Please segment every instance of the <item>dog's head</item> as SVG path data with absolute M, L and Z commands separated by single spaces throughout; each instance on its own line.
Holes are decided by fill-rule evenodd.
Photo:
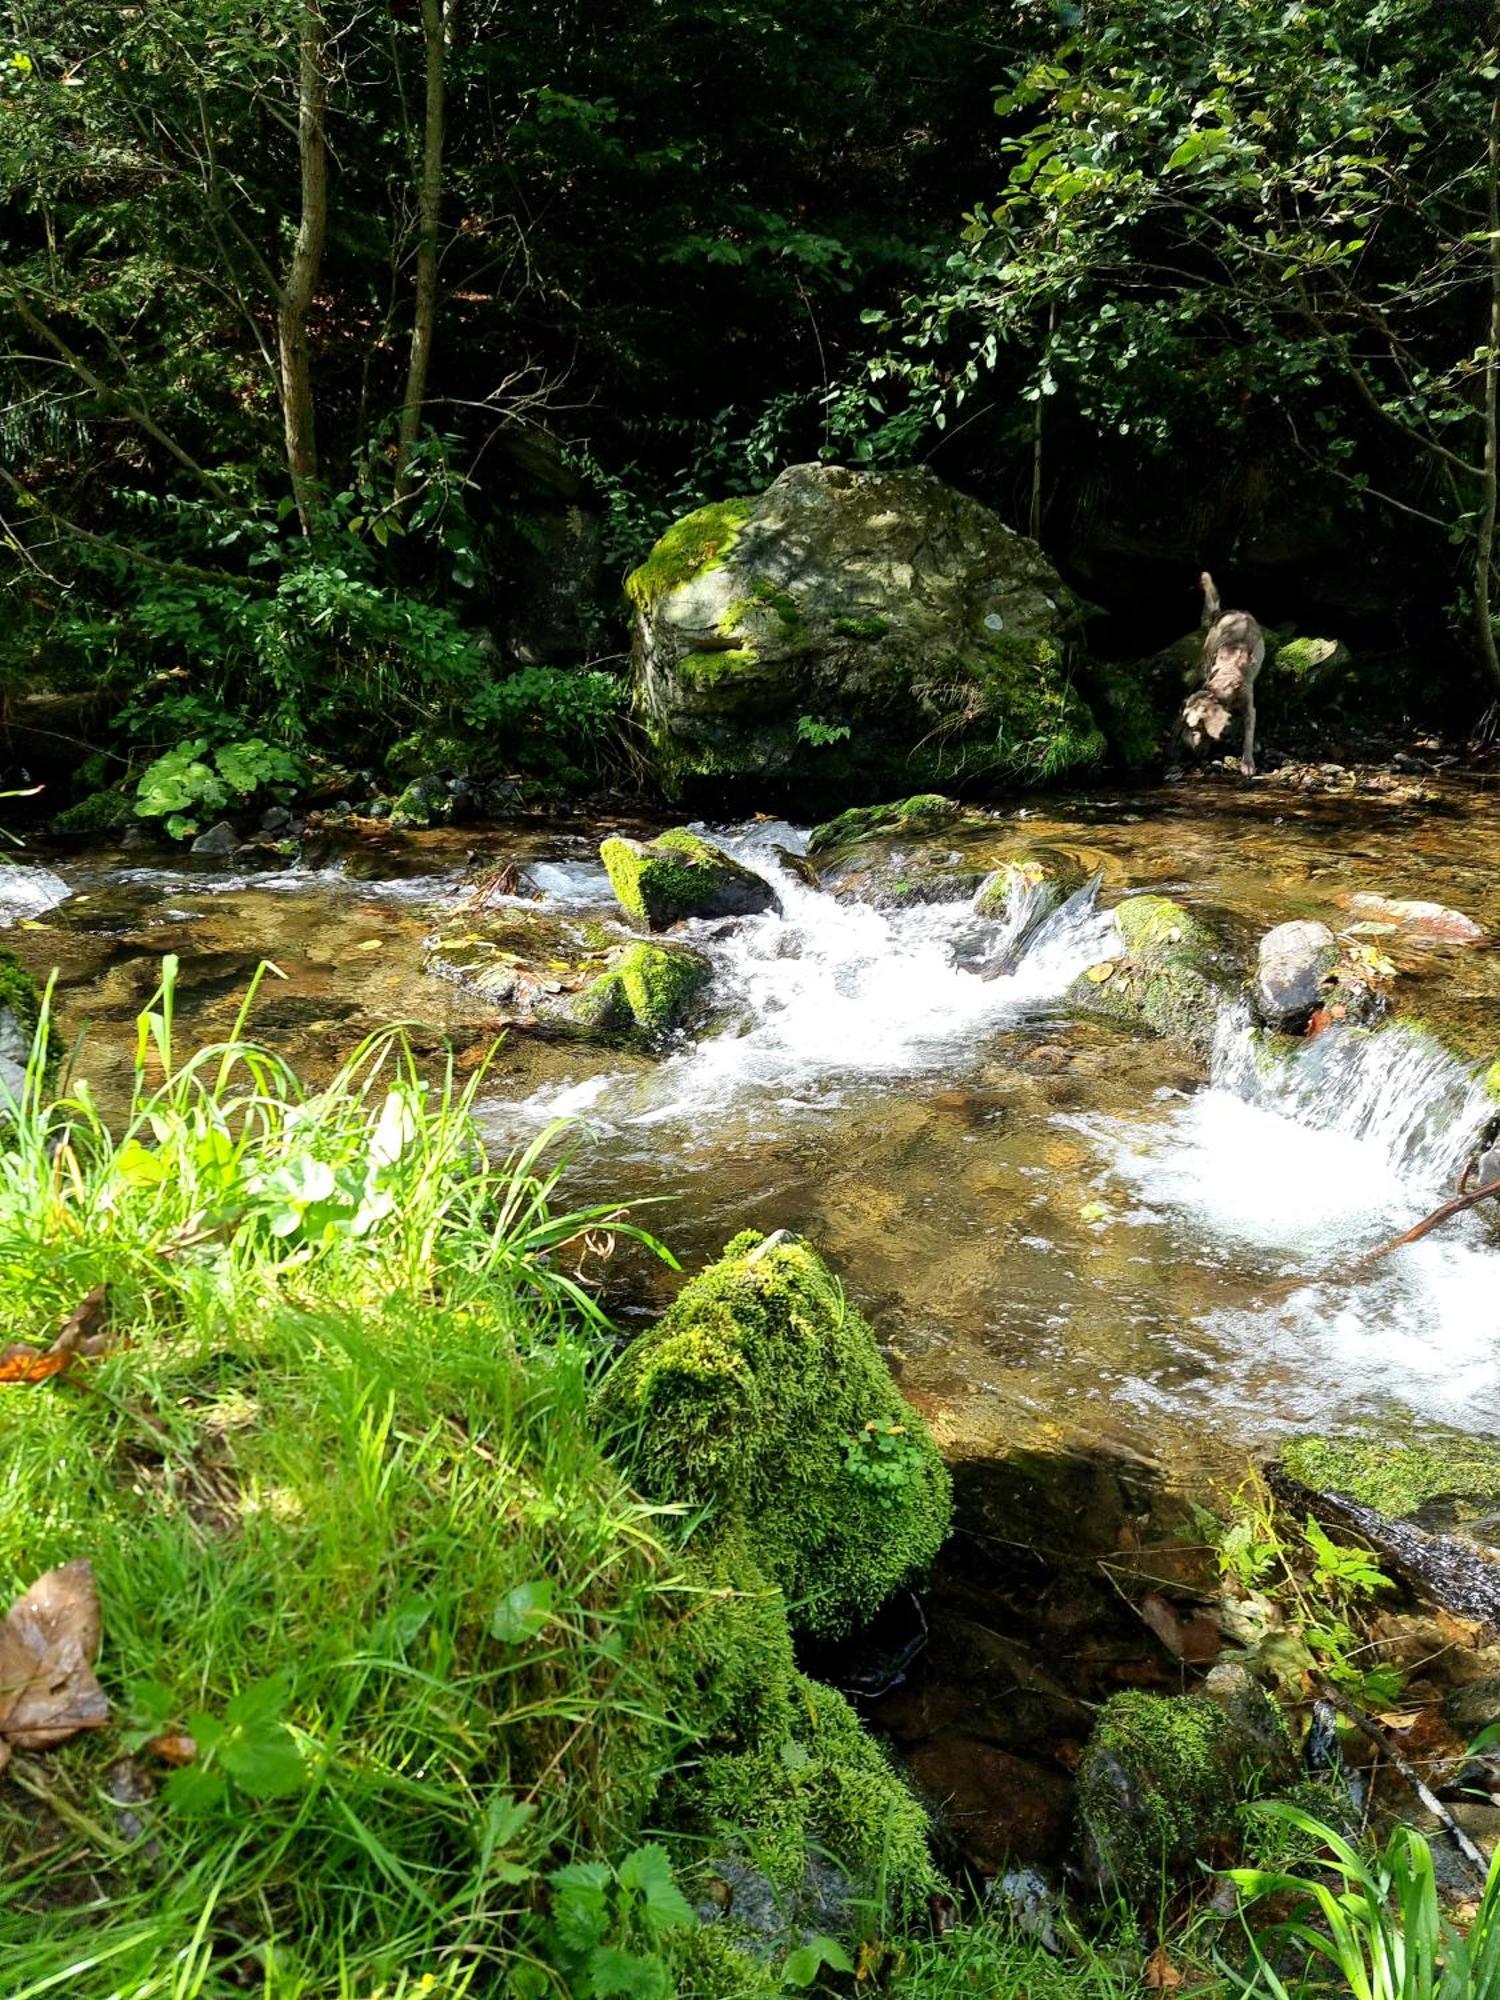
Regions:
M 1182 712 L 1181 735 L 1192 755 L 1201 754 L 1207 744 L 1221 745 L 1232 720 L 1232 712 L 1219 697 L 1205 688 L 1194 693 L 1187 701 Z

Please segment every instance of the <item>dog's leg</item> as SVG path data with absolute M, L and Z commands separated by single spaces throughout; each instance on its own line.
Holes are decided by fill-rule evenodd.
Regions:
M 1252 682 L 1246 687 L 1245 696 L 1244 739 L 1240 768 L 1245 777 L 1253 777 L 1255 773 L 1254 751 L 1255 741 L 1256 713 Z

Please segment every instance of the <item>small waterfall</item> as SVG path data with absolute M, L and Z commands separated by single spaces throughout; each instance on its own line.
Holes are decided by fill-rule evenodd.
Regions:
M 1401 1178 L 1435 1188 L 1451 1188 L 1481 1125 L 1496 1107 L 1473 1074 L 1428 1034 L 1398 1021 L 1372 1030 L 1337 1024 L 1310 1040 L 1281 1046 L 1252 1027 L 1243 1004 L 1225 1010 L 1218 1024 L 1212 1066 L 1213 1086 L 1314 1131 L 1339 1134 L 1368 1144 Z

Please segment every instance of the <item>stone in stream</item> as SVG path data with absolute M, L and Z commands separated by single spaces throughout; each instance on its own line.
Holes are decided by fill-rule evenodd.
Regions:
M 228 821 L 220 821 L 192 841 L 189 852 L 201 858 L 226 859 L 232 855 L 239 844 L 239 837 L 233 825 Z
M 786 469 L 763 494 L 708 505 L 674 523 L 626 585 L 635 616 L 632 655 L 635 697 L 669 789 L 734 779 L 791 782 L 826 796 L 858 796 L 905 783 L 941 783 L 947 776 L 1053 782 L 1101 764 L 1108 746 L 1064 659 L 1067 640 L 1083 611 L 1038 546 L 923 468 L 871 472 L 807 463 Z
M 1339 967 L 1340 949 L 1336 936 L 1326 925 L 1315 921 L 1291 921 L 1275 927 L 1260 940 L 1251 998 L 1257 1018 L 1267 1027 L 1284 1032 L 1301 1033 L 1329 990 Z
M 599 852 L 620 905 L 634 929 L 658 932 L 688 918 L 718 918 L 754 915 L 780 906 L 770 882 L 687 828 L 675 828 L 646 844 L 617 835 L 602 842 Z
M 487 1004 L 501 1023 L 601 1038 L 656 1043 L 681 1026 L 711 977 L 707 959 L 681 946 L 629 940 L 604 925 L 547 910 L 506 908 L 457 917 L 425 943 L 425 969 Z
M 1370 892 L 1359 892 L 1348 897 L 1348 909 L 1361 923 L 1392 927 L 1413 940 L 1455 943 L 1477 942 L 1485 936 L 1483 928 L 1465 914 L 1435 902 L 1394 898 Z
M 1068 990 L 1068 1002 L 1083 1012 L 1097 1014 L 1181 1041 L 1205 1062 L 1211 1054 L 1220 1010 L 1229 990 L 1215 936 L 1199 918 L 1171 899 L 1155 895 L 1137 895 L 1120 902 L 1114 913 L 1124 949 L 1121 955 L 1088 968 Z
M 26 919 L 36 918 L 66 899 L 71 892 L 68 884 L 51 869 L 12 862 L 0 861 L 0 926 L 9 926 Z

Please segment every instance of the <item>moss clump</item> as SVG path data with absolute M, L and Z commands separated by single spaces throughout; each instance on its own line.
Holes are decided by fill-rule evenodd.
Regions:
M 88 834 L 114 831 L 132 823 L 135 818 L 133 801 L 118 790 L 105 789 L 93 792 L 58 813 L 52 820 L 52 831 L 61 834 Z
M 1147 672 L 1121 665 L 1098 664 L 1092 669 L 1091 690 L 1115 762 L 1131 771 L 1143 769 L 1160 762 L 1164 735 L 1171 717 L 1155 699 Z
M 711 969 L 707 960 L 697 953 L 642 941 L 629 947 L 618 961 L 581 993 L 572 1013 L 582 1026 L 627 1032 L 636 1031 L 649 1038 L 657 1038 L 677 1027 L 691 1003 L 707 982 Z
M 1500 1445 L 1481 1439 L 1436 1435 L 1404 1442 L 1387 1436 L 1338 1440 L 1313 1435 L 1295 1439 L 1282 1447 L 1279 1464 L 1291 1477 L 1314 1492 L 1340 1493 L 1391 1518 L 1414 1515 L 1426 1504 L 1439 1498 L 1488 1502 L 1500 1497 Z
M 781 1734 L 744 1751 L 709 1755 L 681 1789 L 680 1813 L 683 1826 L 714 1844 L 743 1850 L 793 1906 L 813 1861 L 826 1854 L 848 1876 L 850 1900 L 883 1883 L 890 1920 L 909 1925 L 925 1913 L 928 1897 L 944 1887 L 928 1853 L 928 1817 L 844 1697 L 834 1690 L 794 1673 Z
M 833 630 L 838 636 L 864 641 L 874 641 L 883 637 L 890 631 L 890 621 L 880 616 L 851 616 L 836 618 L 833 622 Z
M 671 1310 L 621 1358 L 603 1393 L 603 1408 L 622 1429 L 635 1477 L 658 1500 L 714 1508 L 743 1525 L 765 1575 L 785 1592 L 794 1626 L 816 1635 L 836 1635 L 867 1619 L 906 1578 L 930 1562 L 948 1531 L 950 1480 L 923 1421 L 900 1397 L 867 1325 L 813 1249 L 796 1237 L 749 1232 L 732 1240 L 720 1261 L 685 1286 Z
M 443 771 L 457 775 L 471 771 L 479 760 L 479 749 L 475 743 L 453 733 L 435 730 L 419 730 L 393 744 L 384 758 L 385 767 L 394 779 L 406 783 Z
M 1205 1060 L 1210 1053 L 1223 994 L 1217 972 L 1217 948 L 1208 927 L 1179 904 L 1165 897 L 1145 895 L 1125 899 L 1114 912 L 1125 948 L 1124 956 L 1092 968 L 1075 982 L 1068 996 L 1074 1005 L 1183 1042 Z
M 614 836 L 601 843 L 600 854 L 616 897 L 630 922 L 637 928 L 658 931 L 687 918 L 751 914 L 774 905 L 775 894 L 765 880 L 686 828 L 668 830 L 648 845 Z
M 925 793 L 887 804 L 849 809 L 814 829 L 808 840 L 807 853 L 813 855 L 872 837 L 934 831 L 958 818 L 962 809 L 952 800 L 937 793 Z
M 734 648 L 698 651 L 684 656 L 673 671 L 686 683 L 700 689 L 707 688 L 735 679 L 756 664 L 758 655 L 754 646 L 748 643 Z
M 1158 1886 L 1164 1874 L 1191 1867 L 1234 1834 L 1239 1801 L 1237 1737 L 1233 1723 L 1215 1703 L 1201 1696 L 1169 1697 L 1133 1691 L 1113 1696 L 1101 1709 L 1078 1773 L 1078 1800 L 1092 1867 L 1100 1883 L 1135 1901 Z
M 1340 649 L 1338 640 L 1325 638 L 1304 637 L 1287 640 L 1275 649 L 1272 661 L 1275 672 L 1299 679 L 1307 679 L 1334 660 Z
M 754 509 L 754 499 L 738 498 L 707 505 L 673 523 L 656 543 L 647 559 L 628 577 L 625 588 L 630 602 L 641 612 L 647 611 L 660 597 L 698 575 L 721 567 Z
M 41 994 L 36 980 L 12 952 L 0 948 L 0 1074 L 13 1065 L 17 1073 L 24 1070 L 36 1036 L 41 1014 Z M 63 1044 L 54 1027 L 49 1023 L 45 1056 L 45 1072 L 49 1080 L 55 1072 L 63 1051 Z
M 968 666 L 974 687 L 968 704 L 980 710 L 969 746 L 970 761 L 1026 782 L 1051 782 L 1101 765 L 1107 757 L 1108 743 L 1065 666 L 1061 648 L 1054 641 L 1007 634 L 988 639 Z M 978 737 L 977 724 L 990 720 L 994 737 L 987 754 Z
M 418 777 L 408 784 L 394 801 L 390 816 L 390 824 L 395 828 L 418 829 L 427 828 L 435 822 L 444 823 L 451 819 L 453 807 L 452 796 L 439 780 L 428 777 Z

